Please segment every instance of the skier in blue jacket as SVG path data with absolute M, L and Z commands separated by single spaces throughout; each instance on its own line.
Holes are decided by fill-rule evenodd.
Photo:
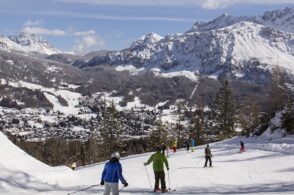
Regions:
M 127 187 L 128 185 L 122 174 L 122 167 L 119 161 L 120 155 L 118 152 L 114 152 L 111 156 L 110 160 L 105 164 L 104 170 L 103 170 L 100 184 L 103 185 L 105 185 L 105 188 L 104 195 L 110 195 L 110 192 L 111 190 L 113 195 L 118 195 L 119 193 L 118 184 L 118 180 L 120 180 L 124 185 L 124 187 Z

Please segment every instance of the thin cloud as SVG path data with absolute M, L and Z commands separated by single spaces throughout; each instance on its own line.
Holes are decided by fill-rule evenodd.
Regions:
M 127 21 L 157 21 L 178 22 L 194 22 L 196 18 L 192 18 L 172 17 L 150 16 L 130 16 L 110 15 L 106 15 L 88 14 L 78 13 L 68 12 L 62 11 L 64 12 L 46 11 L 41 12 L 39 11 L 35 11 L 31 12 L 25 11 L 17 11 L 2 10 L 3 13 L 16 14 L 32 14 L 42 16 L 55 16 L 73 18 L 78 18 L 102 20 L 106 20 Z
M 105 15 L 87 14 L 83 14 L 67 12 L 41 12 L 35 14 L 43 15 L 68 17 L 77 18 L 93 19 L 102 20 L 108 20 L 127 21 L 158 21 L 185 22 L 191 22 L 195 21 L 195 18 L 185 18 L 171 17 L 167 17 L 147 16 L 121 16 Z
M 283 4 L 293 4 L 294 6 L 294 1 L 292 0 L 205 0 L 207 1 L 203 1 L 202 8 L 207 9 L 218 9 L 236 5 L 242 5 L 240 4 L 247 5 L 259 5 L 257 4 L 264 5 Z
M 157 6 L 164 7 L 184 7 L 197 6 L 201 5 L 202 0 L 154 0 L 147 0 L 149 1 L 143 0 L 52 0 L 55 1 L 68 3 L 72 3 L 91 4 L 97 5 L 112 6 L 140 6 L 159 7 Z
M 28 20 L 22 25 L 27 26 L 38 26 L 42 24 L 43 22 L 43 20 L 29 20 L 31 19 Z
M 66 32 L 62 30 L 58 29 L 49 29 L 41 27 L 30 27 L 28 26 L 24 28 L 20 31 L 23 33 L 32 34 L 40 35 L 44 35 L 61 36 L 65 36 L 66 34 Z
M 147 7 L 145 6 L 154 7 L 201 7 L 204 9 L 218 9 L 227 7 L 240 4 L 260 4 L 264 5 L 269 4 L 294 4 L 294 0 L 147 0 L 149 1 L 143 0 L 89 0 L 52 0 L 56 2 L 72 3 L 89 4 L 105 6 L 138 6 Z
M 78 36 L 88 36 L 95 35 L 96 34 L 94 30 L 87 30 L 89 31 L 84 31 L 74 32 L 73 35 Z

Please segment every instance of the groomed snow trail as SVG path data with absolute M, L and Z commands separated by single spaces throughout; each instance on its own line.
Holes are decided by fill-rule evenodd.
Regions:
M 203 147 L 197 147 L 195 152 L 188 152 L 181 150 L 167 158 L 170 164 L 170 184 L 172 189 L 177 189 L 170 194 L 294 194 L 294 154 L 288 154 L 280 152 L 265 151 L 260 149 L 249 149 L 243 153 L 239 153 L 238 145 L 220 144 L 211 145 L 213 156 L 213 168 L 203 168 L 204 162 Z M 101 163 L 79 168 L 75 171 L 72 171 L 68 168 L 64 166 L 58 167 L 50 167 L 40 162 L 26 154 L 15 146 L 0 132 L 0 194 L 17 194 L 58 195 L 64 194 L 83 188 L 100 183 L 100 176 L 105 163 Z M 129 184 L 127 188 L 122 189 L 121 195 L 142 194 L 150 194 L 151 189 L 149 183 L 143 163 L 147 161 L 151 153 L 132 156 L 121 159 L 123 169 L 123 173 Z M 102 194 L 104 187 L 96 187 L 76 194 Z M 152 168 L 151 164 L 148 168 L 152 183 L 154 182 Z M 169 187 L 168 178 L 166 173 L 167 186 Z

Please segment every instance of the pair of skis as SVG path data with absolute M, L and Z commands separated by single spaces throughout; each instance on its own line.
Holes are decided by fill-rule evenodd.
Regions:
M 153 191 L 150 193 L 161 194 L 171 194 L 171 193 L 176 191 L 176 189 L 170 189 L 170 187 L 167 191 L 163 192 L 161 190 Z

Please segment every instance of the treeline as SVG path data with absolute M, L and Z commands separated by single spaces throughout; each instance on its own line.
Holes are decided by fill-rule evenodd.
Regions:
M 106 150 L 104 145 L 91 138 L 84 142 L 76 140 L 64 140 L 56 138 L 50 139 L 45 141 L 27 142 L 29 141 L 15 139 L 15 137 L 11 135 L 8 135 L 10 139 L 18 146 L 30 155 L 43 162 L 51 166 L 66 165 L 70 166 L 74 161 L 79 165 L 77 166 L 82 166 L 99 162 L 109 159 L 110 154 Z M 147 139 L 142 138 L 140 139 L 133 139 L 123 142 L 125 143 L 124 147 L 116 147 L 113 151 L 120 151 L 122 156 L 126 156 L 134 154 L 138 154 L 154 150 L 150 144 Z

